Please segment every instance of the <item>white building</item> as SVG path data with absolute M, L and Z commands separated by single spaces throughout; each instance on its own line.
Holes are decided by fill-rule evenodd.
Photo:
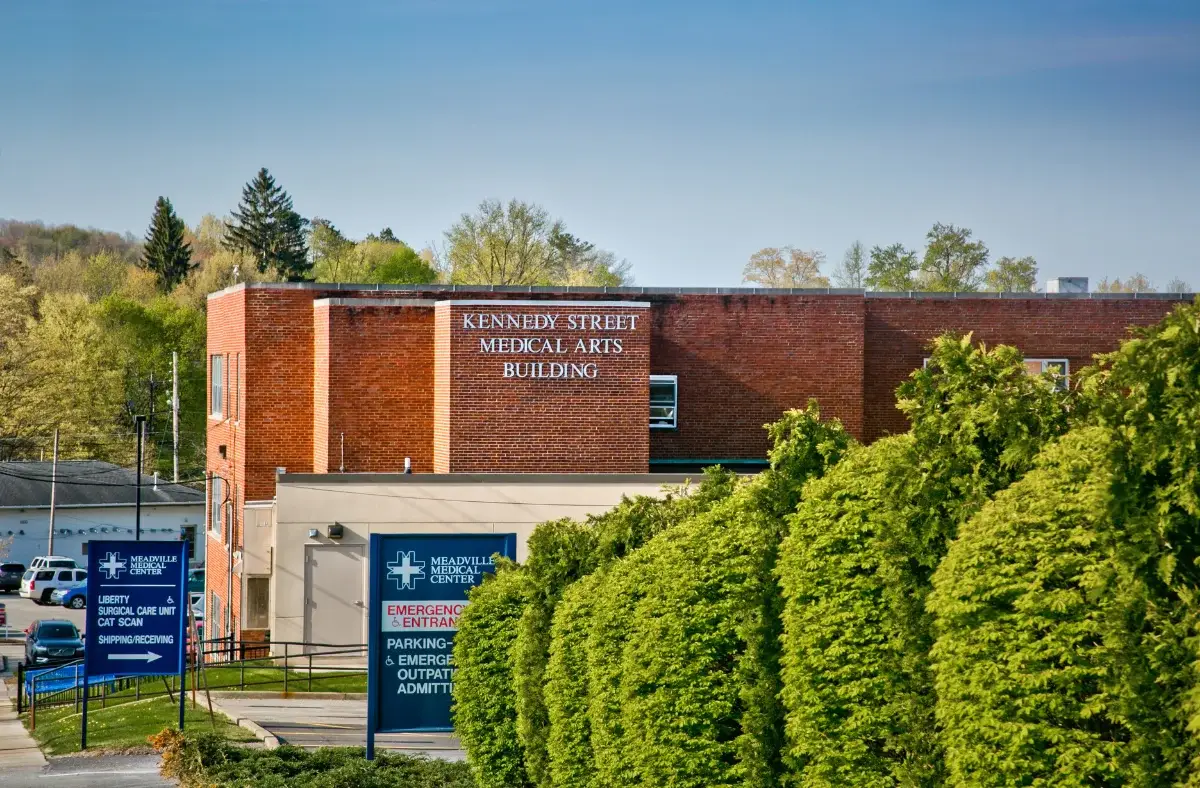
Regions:
M 57 470 L 52 553 L 73 558 L 85 566 L 89 542 L 99 540 L 134 540 L 136 477 L 134 472 L 109 463 L 93 461 L 59 461 Z M 34 556 L 50 554 L 50 509 L 52 466 L 51 462 L 0 461 L 0 560 L 28 565 Z M 143 473 L 141 525 L 142 540 L 190 540 L 193 567 L 204 563 L 203 527 L 205 512 L 204 491 L 164 482 Z
M 580 519 L 612 509 L 625 496 L 662 496 L 667 488 L 686 484 L 687 476 L 663 474 L 284 474 L 277 477 L 276 500 L 245 504 L 245 550 L 233 553 L 245 587 L 232 589 L 232 597 L 246 600 L 242 628 L 272 640 L 343 644 L 367 642 L 368 546 L 371 534 L 516 533 L 518 562 L 527 559 L 527 539 L 538 523 L 565 517 Z M 214 634 L 228 631 L 227 612 L 210 603 L 208 624 Z

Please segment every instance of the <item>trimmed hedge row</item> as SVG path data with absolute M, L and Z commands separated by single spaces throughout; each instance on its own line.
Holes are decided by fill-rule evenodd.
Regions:
M 530 784 L 526 775 L 523 750 L 517 737 L 516 693 L 513 682 L 513 650 L 519 621 L 531 593 L 527 577 L 515 564 L 505 561 L 499 564 L 495 575 L 485 577 L 482 584 L 470 590 L 455 638 L 453 654 L 455 673 L 452 691 L 455 729 L 467 753 L 480 788 L 521 788 Z
M 779 699 L 779 594 L 773 570 L 784 523 L 774 512 L 792 504 L 804 482 L 838 459 L 850 440 L 838 423 L 821 422 L 816 407 L 790 413 L 774 429 L 773 468 L 711 508 L 663 532 L 623 560 L 569 590 L 555 613 L 546 695 L 550 709 L 550 771 L 555 785 L 592 786 L 659 785 L 776 785 L 781 771 L 782 709 Z

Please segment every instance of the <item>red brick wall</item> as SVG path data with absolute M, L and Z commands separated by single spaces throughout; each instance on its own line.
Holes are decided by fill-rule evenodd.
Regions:
M 246 463 L 245 436 L 247 357 L 245 337 L 246 311 L 246 290 L 223 294 L 210 300 L 208 306 L 207 412 L 212 413 L 211 356 L 220 355 L 224 357 L 224 407 L 221 417 L 208 416 L 206 449 L 208 471 L 224 480 L 224 495 L 232 504 L 221 514 L 222 530 L 218 538 L 207 527 L 211 520 L 211 512 L 206 516 L 206 611 L 213 592 L 220 598 L 223 611 L 231 602 L 235 621 L 240 609 L 239 583 L 234 583 L 232 601 L 227 598 L 228 554 L 230 538 L 236 548 L 240 545 L 241 507 L 245 500 L 244 484 Z M 215 620 L 208 623 L 208 632 L 214 632 Z M 211 508 L 211 490 L 208 499 Z
M 1177 301 L 1146 299 L 947 298 L 927 297 L 913 299 L 868 297 L 866 302 L 865 407 L 864 438 L 868 440 L 908 430 L 906 418 L 895 407 L 895 390 L 912 371 L 922 367 L 930 340 L 947 331 L 971 332 L 975 341 L 1016 346 L 1027 358 L 1068 358 L 1072 374 L 1090 363 L 1094 354 L 1112 351 L 1128 333 L 1128 327 L 1156 323 L 1176 305 Z
M 645 306 L 551 302 L 545 305 L 520 302 L 450 301 L 436 306 L 438 352 L 449 359 L 448 367 L 439 366 L 437 418 L 444 421 L 435 430 L 446 446 L 437 453 L 437 472 L 646 472 L 648 464 L 648 375 L 650 351 L 649 313 Z M 534 343 L 529 352 L 514 352 L 503 344 L 527 339 Z M 511 317 L 522 325 L 498 327 L 480 322 Z M 480 343 L 500 343 L 485 353 Z M 544 325 L 530 325 L 527 321 L 545 321 Z
M 314 407 L 314 472 L 338 472 L 344 451 L 345 472 L 392 472 L 403 468 L 405 457 L 411 458 L 414 472 L 433 471 L 433 306 L 431 302 L 363 301 L 363 306 L 350 306 L 343 300 L 317 302 L 315 339 L 316 399 Z
M 785 409 L 804 407 L 810 398 L 818 399 L 824 416 L 840 419 L 853 434 L 861 434 L 863 419 L 862 373 L 864 300 L 861 296 L 690 295 L 656 299 L 652 308 L 651 373 L 678 375 L 678 428 L 650 430 L 651 459 L 764 459 L 768 445 L 764 424 L 777 420 Z

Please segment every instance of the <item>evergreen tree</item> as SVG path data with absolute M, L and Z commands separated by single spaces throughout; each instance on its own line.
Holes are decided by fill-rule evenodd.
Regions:
M 151 224 L 146 237 L 144 254 L 141 263 L 143 267 L 155 273 L 164 289 L 169 290 L 182 281 L 195 266 L 191 262 L 191 247 L 184 239 L 185 225 L 175 212 L 171 203 L 167 198 L 160 196 L 157 200 Z
M 244 187 L 241 203 L 233 213 L 225 237 L 225 245 L 231 249 L 245 252 L 253 258 L 261 274 L 272 270 L 291 281 L 308 279 L 312 265 L 307 256 L 304 236 L 306 221 L 294 210 L 291 197 L 277 184 L 266 168 L 262 168 L 251 182 Z

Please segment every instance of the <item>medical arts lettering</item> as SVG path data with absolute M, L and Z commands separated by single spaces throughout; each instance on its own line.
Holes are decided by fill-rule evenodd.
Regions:
M 562 314 L 528 313 L 467 313 L 462 315 L 462 330 L 488 332 L 479 338 L 478 351 L 486 355 L 502 355 L 547 356 L 545 361 L 501 361 L 500 370 L 504 378 L 595 379 L 600 375 L 599 358 L 621 355 L 626 351 L 622 334 L 636 331 L 641 314 L 566 313 Z M 556 333 L 552 336 L 527 335 L 521 336 L 504 335 L 505 331 Z

